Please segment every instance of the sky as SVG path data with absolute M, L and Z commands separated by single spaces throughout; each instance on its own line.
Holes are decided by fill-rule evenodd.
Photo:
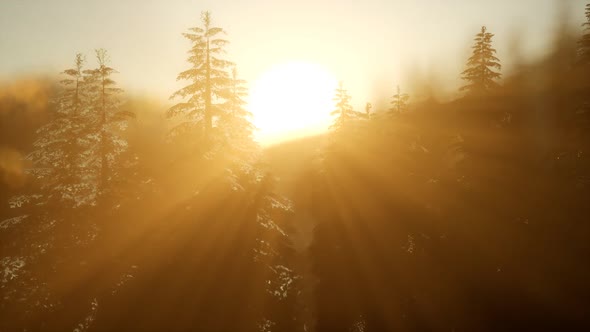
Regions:
M 394 90 L 396 85 L 407 86 L 410 74 L 433 72 L 442 78 L 443 88 L 452 91 L 460 84 L 460 75 L 474 35 L 483 24 L 495 35 L 495 45 L 505 68 L 509 68 L 508 51 L 509 39 L 516 31 L 523 35 L 521 48 L 531 57 L 540 56 L 550 43 L 558 12 L 556 2 L 571 4 L 571 13 L 568 20 L 575 29 L 584 21 L 584 6 L 587 0 L 368 0 L 355 1 L 334 0 L 100 0 L 0 0 L 0 81 L 21 74 L 56 73 L 72 65 L 75 53 L 82 52 L 91 60 L 94 48 L 104 48 L 109 51 L 113 66 L 120 72 L 116 78 L 128 92 L 167 98 L 179 85 L 175 75 L 187 67 L 186 53 L 190 44 L 180 34 L 198 23 L 201 10 L 211 10 L 215 24 L 225 29 L 231 42 L 227 57 L 236 62 L 241 76 L 251 83 L 272 66 L 289 61 L 305 61 L 321 65 L 347 86 L 356 105 L 363 105 L 388 89 Z

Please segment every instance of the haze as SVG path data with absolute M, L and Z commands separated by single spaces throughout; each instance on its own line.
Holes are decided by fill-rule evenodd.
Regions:
M 242 77 L 252 83 L 271 66 L 288 61 L 305 61 L 322 65 L 340 80 L 345 81 L 353 98 L 353 105 L 360 106 L 379 97 L 385 87 L 408 84 L 408 76 L 419 72 L 436 74 L 446 93 L 453 93 L 461 83 L 458 73 L 462 71 L 474 33 L 484 24 L 496 34 L 495 45 L 506 69 L 511 68 L 508 53 L 509 37 L 516 33 L 522 33 L 522 51 L 531 58 L 545 53 L 553 33 L 558 12 L 557 3 L 570 3 L 568 23 L 577 29 L 585 17 L 579 8 L 584 6 L 584 0 L 555 1 L 551 0 L 501 0 L 495 1 L 473 0 L 428 1 L 374 0 L 347 2 L 328 0 L 324 1 L 226 0 L 206 1 L 184 0 L 157 1 L 141 0 L 68 1 L 3 0 L 0 8 L 0 78 L 17 74 L 56 73 L 70 66 L 72 55 L 78 52 L 89 54 L 97 47 L 108 49 L 115 67 L 123 71 L 118 79 L 129 92 L 146 93 L 167 98 L 180 85 L 175 82 L 176 74 L 185 68 L 188 43 L 181 35 L 187 28 L 198 24 L 200 10 L 208 9 L 214 13 L 214 21 L 228 32 L 230 58 L 237 63 Z
M 287 332 L 556 332 L 590 332 L 590 6 L 590 0 L 522 0 L 294 1 L 98 1 L 0 0 L 0 331 Z

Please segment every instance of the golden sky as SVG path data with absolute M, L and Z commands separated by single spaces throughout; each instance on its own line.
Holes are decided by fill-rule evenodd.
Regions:
M 389 93 L 381 90 L 398 85 L 407 86 L 410 73 L 433 71 L 443 78 L 443 88 L 452 92 L 459 83 L 459 74 L 468 55 L 472 38 L 482 24 L 495 34 L 498 53 L 506 68 L 510 67 L 508 44 L 514 32 L 522 32 L 522 50 L 532 56 L 539 55 L 550 43 L 558 11 L 554 0 L 364 0 L 360 1 L 310 0 L 158 0 L 77 0 L 1 0 L 0 7 L 0 79 L 17 74 L 45 72 L 54 73 L 70 66 L 77 51 L 92 57 L 92 49 L 101 47 L 109 50 L 113 66 L 120 71 L 117 78 L 127 91 L 167 97 L 177 88 L 176 75 L 187 66 L 185 59 L 189 43 L 180 35 L 188 28 L 198 24 L 201 10 L 212 10 L 214 23 L 226 29 L 231 43 L 228 56 L 237 63 L 242 77 L 251 82 L 275 64 L 291 61 L 305 61 L 318 64 L 346 83 L 357 107 L 375 98 L 374 94 Z M 577 28 L 584 19 L 583 10 L 586 0 L 557 0 L 571 5 L 570 23 Z

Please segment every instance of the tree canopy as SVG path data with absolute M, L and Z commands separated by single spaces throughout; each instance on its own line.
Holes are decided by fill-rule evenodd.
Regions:
M 500 78 L 501 74 L 495 70 L 501 70 L 501 65 L 499 59 L 495 56 L 496 51 L 492 46 L 492 39 L 495 35 L 489 32 L 484 25 L 476 36 L 472 48 L 472 54 L 467 63 L 467 68 L 462 73 L 462 79 L 468 83 L 460 89 L 470 94 L 480 94 L 488 91 L 498 86 L 496 80 Z

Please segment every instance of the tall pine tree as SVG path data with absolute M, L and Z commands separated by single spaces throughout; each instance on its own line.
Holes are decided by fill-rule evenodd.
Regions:
M 172 94 L 171 99 L 179 97 L 186 100 L 171 107 L 167 113 L 168 117 L 183 116 L 183 121 L 172 130 L 173 137 L 184 133 L 197 131 L 206 145 L 210 145 L 214 140 L 213 128 L 231 96 L 232 79 L 228 70 L 234 66 L 233 62 L 221 58 L 229 41 L 221 37 L 226 33 L 222 28 L 216 27 L 212 24 L 210 12 L 206 11 L 201 13 L 201 26 L 190 28 L 188 32 L 183 34 L 192 44 L 189 54 L 188 61 L 191 67 L 178 75 L 176 80 L 186 80 L 191 83 Z
M 390 102 L 391 106 L 390 110 L 389 108 L 390 113 L 396 114 L 400 114 L 406 111 L 408 107 L 409 95 L 405 93 L 402 93 L 400 88 L 401 87 L 397 86 L 397 92 L 396 94 L 392 96 L 392 101 Z
M 29 157 L 32 162 L 31 174 L 38 180 L 41 190 L 34 189 L 11 199 L 10 204 L 14 210 L 22 215 L 19 220 L 29 221 L 26 228 L 19 230 L 20 246 L 16 242 L 12 245 L 11 252 L 23 273 L 23 278 L 5 288 L 8 293 L 18 294 L 19 303 L 13 304 L 13 310 L 24 313 L 14 317 L 14 324 L 21 325 L 21 329 L 41 330 L 68 330 L 80 316 L 88 314 L 84 305 L 91 302 L 94 313 L 97 294 L 94 287 L 68 289 L 68 296 L 64 296 L 64 289 L 55 281 L 66 275 L 82 275 L 87 266 L 80 263 L 80 257 L 89 257 L 88 250 L 97 250 L 98 239 L 112 219 L 112 214 L 97 216 L 112 209 L 99 210 L 92 207 L 100 203 L 105 192 L 112 190 L 120 163 L 118 156 L 127 144 L 117 125 L 133 114 L 119 111 L 116 95 L 120 90 L 109 76 L 116 71 L 107 65 L 108 58 L 105 50 L 97 50 L 98 69 L 83 70 L 84 58 L 80 53 L 76 55 L 75 66 L 62 72 L 67 76 L 61 82 L 63 87 L 52 101 L 54 106 L 50 121 L 38 131 L 38 137 L 34 144 L 34 150 Z M 96 279 L 92 284 L 101 284 Z M 9 299 L 2 293 L 3 299 Z M 104 252 L 104 246 L 99 251 Z
M 85 147 L 80 137 L 85 131 L 83 117 L 87 104 L 86 86 L 83 74 L 83 67 L 85 60 L 83 54 L 76 54 L 75 66 L 62 72 L 68 77 L 60 81 L 64 89 L 53 99 L 55 110 L 52 120 L 38 130 L 38 137 L 34 144 L 35 150 L 28 156 L 34 165 L 30 173 L 38 179 L 48 201 L 59 203 L 61 207 L 76 207 L 94 201 L 93 185 L 84 180 L 83 162 L 81 155 Z
M 86 162 L 88 169 L 88 177 L 94 178 L 97 184 L 99 195 L 104 195 L 110 190 L 109 186 L 117 179 L 118 158 L 127 148 L 127 142 L 120 132 L 128 126 L 127 120 L 136 117 L 132 112 L 119 110 L 121 103 L 118 97 L 123 90 L 117 87 L 117 83 L 112 79 L 112 75 L 118 72 L 109 65 L 110 59 L 106 50 L 98 48 L 95 52 L 98 67 L 94 69 L 85 71 L 86 79 L 90 93 L 90 104 L 84 118 L 87 128 L 87 134 L 84 138 L 87 147 L 85 152 Z
M 501 70 L 501 66 L 499 59 L 495 56 L 496 51 L 492 46 L 492 39 L 494 34 L 487 32 L 487 29 L 484 25 L 476 36 L 472 54 L 467 63 L 467 69 L 462 72 L 462 79 L 468 83 L 460 89 L 470 94 L 480 94 L 498 86 L 496 80 L 500 78 L 501 74 L 493 69 Z
M 235 65 L 231 72 L 231 77 L 224 104 L 220 105 L 219 126 L 219 133 L 227 152 L 236 157 L 248 159 L 256 147 L 253 140 L 254 125 L 249 121 L 252 115 L 245 107 L 246 103 L 244 99 L 248 93 L 244 80 L 238 78 L 237 70 Z
M 349 123 L 357 117 L 357 115 L 350 104 L 350 100 L 351 98 L 344 86 L 343 82 L 340 82 L 338 87 L 335 92 L 335 97 L 332 99 L 335 103 L 335 109 L 331 113 L 331 115 L 336 116 L 335 122 L 331 125 L 330 129 L 340 130 L 344 129 Z
M 294 321 L 288 311 L 294 298 L 294 281 L 296 277 L 285 258 L 289 240 L 286 226 L 281 224 L 290 212 L 288 201 L 273 193 L 271 177 L 257 165 L 257 146 L 252 137 L 254 127 L 250 121 L 250 115 L 245 106 L 246 89 L 245 82 L 239 78 L 234 63 L 223 58 L 228 41 L 222 37 L 226 32 L 221 28 L 213 26 L 210 12 L 202 12 L 200 25 L 183 34 L 192 44 L 188 59 L 191 67 L 177 75 L 177 80 L 186 80 L 190 83 L 174 93 L 170 99 L 183 98 L 182 102 L 176 104 L 167 111 L 167 116 L 178 121 L 170 132 L 175 144 L 185 144 L 195 139 L 200 151 L 196 155 L 203 158 L 197 164 L 191 163 L 191 173 L 196 166 L 201 172 L 193 176 L 196 195 L 187 204 L 187 209 L 178 209 L 179 214 L 191 211 L 185 216 L 194 222 L 181 224 L 189 226 L 198 224 L 201 229 L 186 229 L 183 233 L 215 239 L 204 247 L 197 241 L 192 241 L 191 254 L 208 258 L 190 263 L 190 268 L 198 272 L 189 279 L 199 285 L 194 289 L 207 289 L 206 293 L 197 293 L 190 299 L 196 304 L 188 307 L 185 302 L 174 302 L 168 306 L 179 306 L 177 312 L 184 313 L 195 322 L 186 322 L 191 329 L 227 331 L 233 330 L 258 331 L 265 326 L 282 327 Z M 221 225 L 219 236 L 212 236 L 203 229 L 215 229 L 215 225 Z M 218 264 L 222 271 L 202 273 L 213 264 Z M 231 253 L 223 261 L 208 252 Z M 232 234 L 240 234 L 239 238 L 229 241 L 221 240 Z M 227 213 L 220 213 L 217 205 L 222 202 Z M 161 324 L 170 325 L 169 319 L 162 319 Z M 239 275 L 223 271 L 240 271 Z M 231 321 L 220 317 L 237 317 Z M 182 326 L 185 322 L 178 320 L 175 324 Z M 255 299 L 246 294 L 258 294 Z M 195 156 L 194 150 L 189 154 Z M 193 205 L 201 207 L 193 209 Z

